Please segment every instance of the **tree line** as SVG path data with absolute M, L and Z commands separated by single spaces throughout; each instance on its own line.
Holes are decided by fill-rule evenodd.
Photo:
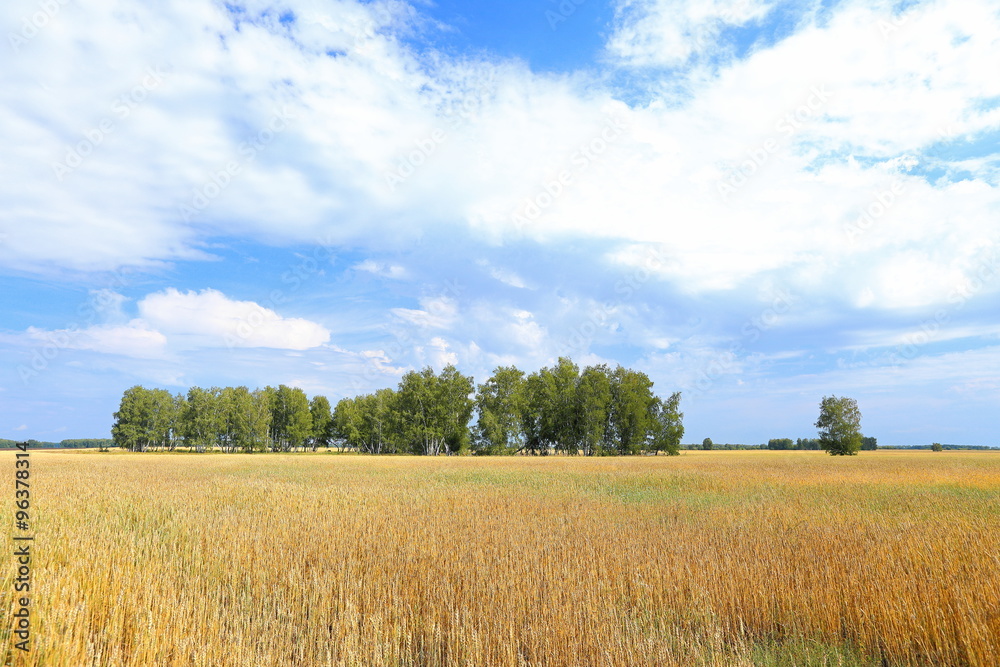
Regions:
M 438 374 L 431 368 L 405 373 L 397 387 L 340 400 L 333 408 L 325 396 L 308 397 L 301 389 L 283 385 L 252 390 L 245 387 L 190 388 L 185 395 L 136 385 L 124 392 L 112 429 L 114 445 L 133 451 L 170 450 L 183 447 L 199 451 L 217 449 L 226 452 L 289 451 L 335 447 L 376 454 L 408 453 L 430 455 L 454 453 L 628 455 L 650 452 L 677 454 L 684 431 L 679 391 L 664 399 L 653 394 L 653 382 L 641 371 L 602 364 L 581 369 L 568 358 L 560 358 L 556 364 L 528 374 L 514 366 L 497 367 L 487 381 L 479 385 L 449 364 Z
M 25 441 L 20 441 L 5 439 L 0 439 L 0 449 L 13 448 L 22 442 L 26 442 L 31 449 L 44 448 L 94 448 L 105 449 L 113 444 L 111 439 L 97 438 L 87 438 L 85 439 L 65 439 L 59 442 L 39 441 L 35 439 L 29 439 Z
M 798 438 L 794 441 L 789 438 L 772 438 L 767 444 L 767 449 L 772 450 L 819 450 L 824 449 L 820 439 L 816 438 Z M 865 451 L 874 451 L 878 449 L 877 438 L 868 436 L 862 436 L 861 441 L 860 450 Z

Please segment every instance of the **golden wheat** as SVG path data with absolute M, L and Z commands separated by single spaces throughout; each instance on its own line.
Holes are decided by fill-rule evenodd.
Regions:
M 1000 456 L 987 453 L 878 452 L 841 460 L 815 452 L 690 452 L 680 457 L 584 458 L 428 458 L 319 455 L 215 455 L 33 452 L 32 457 L 33 510 L 37 517 L 33 585 L 32 652 L 24 654 L 2 639 L 13 665 L 87 666 L 408 665 L 722 665 L 783 664 L 996 665 L 1000 659 Z M 6 557 L 0 602 L 5 633 L 13 608 L 13 558 Z M 13 456 L 5 453 L 1 470 L 13 471 Z

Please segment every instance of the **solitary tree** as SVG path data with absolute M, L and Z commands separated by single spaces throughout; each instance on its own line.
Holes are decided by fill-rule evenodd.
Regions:
M 856 455 L 862 444 L 862 437 L 860 429 L 861 414 L 854 398 L 830 396 L 822 399 L 820 407 L 820 415 L 815 425 L 819 430 L 819 438 L 821 447 L 832 455 Z
M 711 438 L 705 438 L 702 443 L 702 450 L 712 450 L 714 444 Z
M 932 443 L 931 447 L 932 451 L 938 452 L 943 451 L 943 447 L 941 443 L 934 442 L 936 443 Z

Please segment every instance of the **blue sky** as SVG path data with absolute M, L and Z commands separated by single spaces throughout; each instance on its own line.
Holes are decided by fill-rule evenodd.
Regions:
M 534 370 L 568 354 L 579 364 L 618 363 L 648 372 L 660 394 L 682 390 L 688 441 L 760 443 L 772 437 L 813 437 L 820 398 L 833 393 L 858 399 L 865 432 L 885 444 L 997 444 L 1000 408 L 1000 191 L 1000 12 L 991 0 L 935 2 L 771 2 L 764 0 L 590 0 L 494 2 L 308 1 L 223 3 L 194 0 L 42 4 L 18 0 L 0 8 L 4 43 L 0 79 L 0 407 L 0 438 L 107 437 L 122 391 L 135 383 L 183 392 L 190 386 L 292 384 L 334 400 L 394 384 L 409 369 L 453 363 L 482 382 L 498 364 Z

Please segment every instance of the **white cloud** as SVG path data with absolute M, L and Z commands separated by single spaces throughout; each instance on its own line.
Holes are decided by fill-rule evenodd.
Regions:
M 450 345 L 446 340 L 440 337 L 434 337 L 428 343 L 425 349 L 419 351 L 425 353 L 429 363 L 433 368 L 440 369 L 450 364 L 454 365 L 458 363 L 458 356 L 455 352 L 450 350 Z
M 515 272 L 511 270 L 493 265 L 490 261 L 484 258 L 480 258 L 477 262 L 478 265 L 484 267 L 489 273 L 491 277 L 504 284 L 518 288 L 528 288 L 528 286 L 522 277 Z
M 914 295 L 884 285 L 888 269 L 928 247 L 929 274 L 945 275 L 979 243 L 999 248 L 997 171 L 989 158 L 949 160 L 927 152 L 944 135 L 965 139 L 998 129 L 1000 112 L 982 102 L 1000 96 L 1000 57 L 992 42 L 1000 21 L 987 0 L 921 3 L 895 17 L 889 3 L 844 2 L 832 8 L 821 24 L 807 14 L 788 37 L 707 71 L 691 69 L 684 100 L 667 105 L 650 85 L 651 103 L 629 107 L 594 80 L 533 73 L 521 63 L 448 60 L 422 61 L 394 37 L 420 21 L 413 8 L 399 3 L 365 4 L 344 0 L 331 9 L 305 0 L 287 4 L 300 19 L 284 27 L 248 8 L 238 32 L 224 7 L 138 6 L 131 14 L 83 13 L 69 4 L 0 77 L 0 84 L 22 92 L 0 105 L 0 139 L 13 148 L 0 182 L 9 237 L 0 248 L 0 262 L 25 271 L 48 267 L 87 269 L 205 257 L 200 241 L 209 233 L 294 242 L 324 238 L 376 246 L 442 226 L 466 225 L 490 241 L 524 236 L 547 244 L 576 236 L 609 238 L 667 246 L 670 260 L 659 276 L 691 294 L 732 290 L 764 276 L 790 283 L 808 275 L 810 291 L 877 308 L 910 305 Z M 771 2 L 668 2 L 626 2 L 608 48 L 631 66 L 664 65 L 719 48 L 718 31 L 769 17 Z M 53 178 L 51 166 L 107 116 L 115 128 L 62 183 Z M 895 181 L 905 188 L 898 201 L 856 239 L 844 232 Z M 164 62 L 164 74 L 124 118 L 112 106 L 147 78 L 146 68 Z M 970 169 L 965 181 L 932 183 L 913 171 L 913 163 Z M 177 210 L 199 192 L 211 201 L 189 224 L 178 224 Z M 354 267 L 386 278 L 406 279 L 404 267 L 367 260 Z M 399 318 L 434 328 L 446 325 L 446 317 L 397 308 Z M 515 224 L 512 216 L 531 201 L 551 201 L 527 226 Z M 397 188 L 387 188 L 385 176 L 424 150 Z M 527 286 L 519 273 L 490 264 L 491 276 L 511 286 Z M 289 112 L 288 128 L 272 136 L 260 134 L 283 108 Z M 754 172 L 727 198 L 718 190 L 742 169 Z M 116 35 L 83 50 L 77 34 Z M 97 62 L 136 62 L 135 66 L 106 73 Z M 607 140 L 608 123 L 621 123 L 625 131 Z M 219 176 L 234 161 L 239 173 Z M 73 99 L 73 114 L 57 101 Z M 263 143 L 246 155 L 246 141 Z M 564 172 L 570 179 L 550 194 Z M 895 20 L 889 34 L 878 26 Z
M 368 259 L 353 266 L 355 270 L 367 272 L 382 277 L 394 279 L 404 279 L 409 276 L 405 268 L 399 265 L 387 264 Z
M 215 290 L 207 289 L 200 292 L 181 292 L 172 288 L 146 296 L 138 305 L 141 318 L 151 326 L 177 340 L 187 339 L 197 346 L 222 346 L 260 347 L 293 350 L 304 350 L 317 347 L 330 341 L 330 331 L 315 322 L 300 318 L 284 318 L 272 310 L 251 301 L 236 301 Z
M 160 332 L 150 328 L 143 322 L 135 320 L 126 325 L 98 325 L 76 330 L 63 329 L 50 331 L 29 327 L 26 333 L 27 339 L 37 345 L 50 346 L 54 349 L 82 350 L 136 358 L 161 358 L 165 353 L 167 338 Z
M 391 309 L 391 313 L 401 320 L 422 328 L 441 329 L 448 329 L 455 323 L 458 312 L 458 306 L 455 300 L 446 296 L 422 297 L 419 301 L 422 308 L 418 309 L 395 308 Z
M 724 27 L 739 26 L 766 16 L 776 3 L 771 0 L 622 0 L 617 11 L 616 28 L 607 45 L 610 54 L 628 66 L 679 66 L 691 57 L 718 48 L 718 36 Z

